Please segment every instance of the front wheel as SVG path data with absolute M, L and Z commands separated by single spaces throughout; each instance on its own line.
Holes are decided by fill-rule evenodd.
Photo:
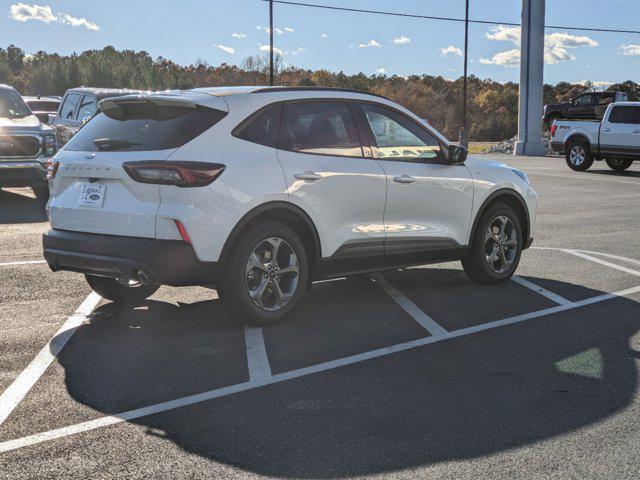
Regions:
M 505 204 L 497 203 L 489 208 L 481 217 L 474 235 L 469 252 L 462 261 L 463 268 L 469 277 L 478 283 L 490 285 L 502 283 L 511 277 L 517 268 L 520 259 L 523 243 L 522 230 L 518 216 L 512 208 Z
M 150 296 L 158 290 L 159 285 L 152 283 L 133 282 L 129 281 L 91 275 L 86 274 L 85 278 L 92 290 L 105 299 L 117 302 L 136 304 L 143 302 Z
M 569 144 L 566 154 L 566 163 L 573 171 L 584 171 L 591 167 L 594 161 L 594 157 L 588 144 L 588 143 L 582 140 L 578 140 Z
M 267 221 L 252 226 L 243 234 L 226 262 L 222 284 L 223 295 L 222 300 L 225 308 L 235 320 L 242 324 L 265 326 L 278 323 L 295 308 L 306 289 L 308 278 L 308 262 L 304 246 L 298 235 L 284 224 L 274 221 Z
M 623 171 L 629 168 L 632 164 L 634 160 L 628 159 L 606 159 L 607 164 L 612 170 L 619 171 Z

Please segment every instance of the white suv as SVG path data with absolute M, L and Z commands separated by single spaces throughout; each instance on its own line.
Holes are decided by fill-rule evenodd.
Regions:
M 524 173 L 497 162 L 466 158 L 466 150 L 449 142 L 416 115 L 383 97 L 343 89 L 272 87 L 228 87 L 124 96 L 101 101 L 99 112 L 56 154 L 48 208 L 51 228 L 44 236 L 44 256 L 52 269 L 82 272 L 93 290 L 112 301 L 142 302 L 162 284 L 175 286 L 198 285 L 215 286 L 227 310 L 241 322 L 259 325 L 273 324 L 291 311 L 314 280 L 435 262 L 461 260 L 468 275 L 479 283 L 502 283 L 514 273 L 523 250 L 532 244 L 537 196 Z

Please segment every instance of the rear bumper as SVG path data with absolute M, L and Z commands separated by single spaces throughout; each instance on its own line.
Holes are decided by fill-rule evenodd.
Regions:
M 64 270 L 115 278 L 139 279 L 141 272 L 156 283 L 174 286 L 207 285 L 215 283 L 219 272 L 219 264 L 215 262 L 203 262 L 198 259 L 192 246 L 183 241 L 104 235 L 52 229 L 43 235 L 43 250 L 45 259 L 53 271 Z
M 37 160 L 31 160 L 27 161 L 0 161 L 0 187 L 16 187 L 39 186 L 47 185 L 46 175 L 47 175 L 46 165 Z
M 550 143 L 552 150 L 553 150 L 561 154 L 564 154 L 565 152 L 565 144 L 562 142 L 552 142 Z

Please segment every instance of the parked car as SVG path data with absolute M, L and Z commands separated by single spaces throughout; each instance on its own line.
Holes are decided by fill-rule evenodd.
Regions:
M 608 105 L 615 102 L 623 102 L 628 100 L 627 95 L 622 92 L 616 92 L 606 91 L 604 92 L 586 92 L 567 102 L 554 104 L 545 105 L 543 112 L 543 121 L 549 126 L 557 119 L 601 119 Z
M 568 121 L 556 120 L 551 127 L 551 148 L 565 155 L 567 164 L 572 170 L 583 171 L 591 167 L 595 160 L 605 160 L 611 169 L 620 171 L 628 169 L 632 164 L 634 160 L 640 160 L 640 102 L 614 103 L 608 106 L 602 121 Z
M 56 139 L 53 130 L 48 126 L 43 124 L 31 111 L 23 99 L 15 89 L 7 85 L 0 85 L 0 188 L 7 187 L 31 187 L 37 198 L 48 198 L 47 171 L 47 162 L 57 151 Z
M 55 128 L 58 144 L 62 147 L 80 128 L 85 123 L 93 116 L 97 109 L 97 105 L 100 100 L 107 98 L 133 94 L 138 92 L 137 90 L 125 89 L 116 89 L 81 87 L 67 90 L 59 107 L 57 116 L 52 120 L 51 125 Z
M 61 101 L 61 97 L 49 96 L 39 96 L 23 96 L 23 99 L 33 113 L 42 123 L 47 124 L 56 116 Z
M 508 280 L 517 268 L 522 249 L 530 247 L 535 231 L 536 194 L 525 173 L 498 162 L 466 157 L 466 149 L 452 143 L 410 111 L 385 98 L 350 90 L 294 87 L 227 87 L 120 97 L 100 101 L 100 111 L 58 153 L 49 210 L 51 228 L 43 237 L 44 255 L 51 269 L 83 272 L 91 288 L 107 300 L 140 302 L 155 292 L 159 285 L 215 285 L 226 309 L 240 322 L 264 326 L 280 320 L 295 307 L 313 280 L 434 262 L 461 260 L 467 274 L 478 283 L 495 284 Z

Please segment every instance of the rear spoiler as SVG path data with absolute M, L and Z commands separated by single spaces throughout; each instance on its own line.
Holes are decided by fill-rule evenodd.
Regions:
M 121 104 L 143 102 L 149 102 L 161 106 L 177 106 L 195 109 L 199 106 L 211 108 L 225 112 L 228 112 L 228 107 L 225 101 L 218 97 L 210 95 L 200 94 L 178 95 L 173 95 L 153 94 L 149 95 L 141 94 L 135 94 L 116 97 L 106 98 L 98 102 L 98 106 L 101 111 L 106 111 L 117 108 Z

